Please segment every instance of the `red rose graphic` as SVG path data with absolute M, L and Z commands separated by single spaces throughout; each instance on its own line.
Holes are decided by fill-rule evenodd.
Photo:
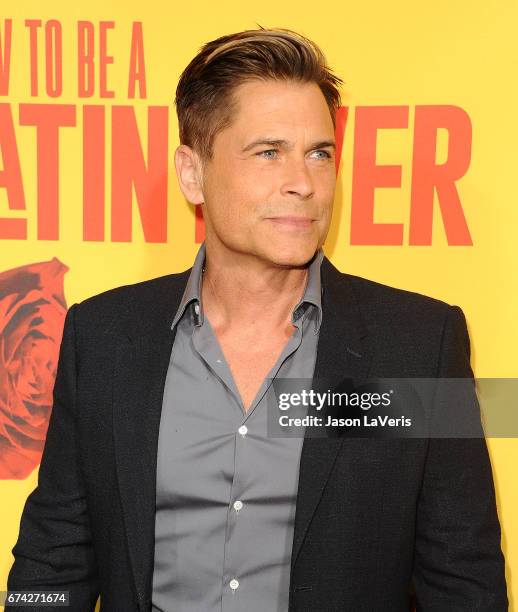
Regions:
M 39 465 L 53 403 L 53 391 L 64 321 L 67 310 L 64 294 L 64 274 L 70 269 L 55 257 L 50 261 L 31 264 L 0 273 L 0 479 L 24 479 Z

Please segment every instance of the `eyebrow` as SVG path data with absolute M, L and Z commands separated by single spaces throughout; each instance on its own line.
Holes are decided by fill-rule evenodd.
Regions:
M 261 138 L 251 142 L 247 146 L 243 148 L 242 152 L 246 152 L 258 146 L 265 145 L 276 147 L 285 148 L 291 147 L 289 141 L 283 139 Z M 330 147 L 334 149 L 336 148 L 334 141 L 318 141 L 311 144 L 308 150 L 311 150 Z

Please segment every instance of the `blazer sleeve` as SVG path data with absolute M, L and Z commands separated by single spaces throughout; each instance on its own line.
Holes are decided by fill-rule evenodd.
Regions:
M 99 580 L 92 542 L 85 488 L 79 463 L 78 442 L 76 427 L 76 356 L 75 319 L 77 303 L 68 310 L 65 320 L 53 393 L 53 404 L 43 453 L 38 476 L 38 485 L 27 498 L 21 518 L 18 539 L 12 551 L 15 559 L 8 577 L 7 590 L 36 590 L 69 591 L 70 605 L 67 609 L 74 612 L 93 612 L 99 593 Z M 30 610 L 45 612 L 63 610 L 63 607 L 33 606 Z M 6 612 L 15 612 L 21 608 L 7 605 Z
M 503 612 L 508 610 L 508 604 L 505 575 L 505 563 L 501 548 L 501 534 L 497 511 L 491 466 L 485 438 L 430 438 L 422 487 L 418 501 L 413 575 L 417 612 Z M 473 378 L 470 362 L 470 343 L 464 314 L 458 306 L 450 306 L 444 324 L 437 378 Z M 473 405 L 479 408 L 476 398 Z

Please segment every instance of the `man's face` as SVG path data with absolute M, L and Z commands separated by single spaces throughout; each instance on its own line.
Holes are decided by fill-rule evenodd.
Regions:
M 268 80 L 243 83 L 234 91 L 238 109 L 231 126 L 218 133 L 214 140 L 213 157 L 203 169 L 204 216 L 207 242 L 213 248 L 250 255 L 270 264 L 285 266 L 301 266 L 307 263 L 324 241 L 329 229 L 336 181 L 335 169 L 334 130 L 329 109 L 322 93 L 316 84 Z

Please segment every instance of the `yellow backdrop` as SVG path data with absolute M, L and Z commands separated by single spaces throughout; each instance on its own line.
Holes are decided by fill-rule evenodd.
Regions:
M 197 250 L 195 212 L 181 197 L 171 159 L 179 138 L 172 99 L 180 72 L 204 42 L 229 32 L 257 27 L 288 27 L 309 36 L 322 46 L 333 69 L 344 79 L 343 142 L 333 222 L 324 252 L 341 270 L 430 295 L 463 307 L 470 327 L 475 374 L 479 377 L 517 377 L 518 311 L 516 164 L 518 88 L 516 84 L 518 4 L 513 0 L 486 3 L 467 0 L 416 3 L 409 0 L 322 3 L 294 1 L 145 2 L 3 0 L 0 23 L 0 349 L 8 347 L 5 320 L 10 280 L 37 268 L 40 282 L 64 294 L 65 307 L 106 289 L 189 268 Z M 495 478 L 510 594 L 518 588 L 518 531 L 517 440 L 509 438 L 488 440 Z M 26 445 L 21 451 L 18 476 L 0 479 L 0 589 L 4 589 L 24 501 L 37 482 L 37 466 L 24 475 L 38 451 Z M 52 325 L 63 321 L 63 305 L 57 298 L 49 315 Z M 12 373 L 0 357 L 0 388 Z M 393 168 L 376 172 L 373 164 Z

